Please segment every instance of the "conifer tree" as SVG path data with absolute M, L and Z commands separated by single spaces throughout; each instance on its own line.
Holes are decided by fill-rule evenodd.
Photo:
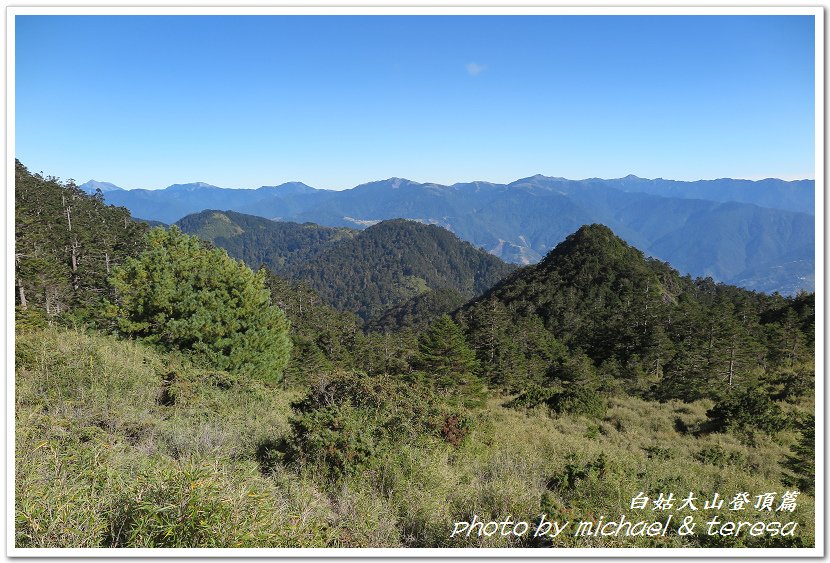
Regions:
M 35 309 L 43 313 L 50 322 L 71 313 L 78 321 L 97 318 L 102 298 L 110 290 L 107 281 L 112 269 L 128 257 L 137 255 L 143 248 L 145 225 L 133 221 L 126 209 L 105 205 L 100 198 L 86 194 L 71 181 L 61 182 L 54 178 L 30 173 L 22 163 L 15 161 L 15 300 L 19 310 Z
M 288 323 L 282 310 L 270 303 L 270 293 L 264 284 L 264 272 L 253 273 L 247 266 L 230 258 L 223 249 L 206 249 L 196 238 L 184 234 L 175 226 L 168 231 L 157 227 L 148 234 L 148 249 L 135 259 L 131 259 L 115 271 L 111 281 L 117 292 L 117 303 L 112 309 L 118 327 L 123 333 L 140 337 L 163 346 L 193 352 L 212 366 L 272 381 L 279 379 L 288 361 L 291 344 L 288 334 Z
M 419 355 L 416 362 L 418 368 L 430 373 L 440 388 L 447 389 L 481 386 L 477 375 L 479 368 L 479 364 L 474 352 L 470 349 L 460 328 L 448 315 L 441 315 L 419 339 L 418 345 Z

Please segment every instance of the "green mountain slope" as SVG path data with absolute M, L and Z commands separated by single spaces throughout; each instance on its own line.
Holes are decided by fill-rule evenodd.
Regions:
M 365 321 L 385 318 L 372 326 L 379 329 L 392 330 L 409 326 L 423 326 L 432 318 L 453 310 L 469 299 L 484 292 L 516 267 L 461 240 L 443 228 L 406 220 L 383 221 L 362 231 L 345 228 L 322 227 L 317 225 L 274 221 L 231 211 L 208 210 L 182 218 L 176 224 L 183 230 L 226 250 L 230 256 L 245 261 L 252 269 L 264 264 L 272 271 L 285 277 L 308 284 L 325 302 L 341 311 L 355 313 Z M 398 311 L 386 311 L 399 306 L 405 307 Z
M 640 251 L 628 245 L 604 225 L 588 225 L 568 237 L 538 264 L 523 268 L 459 311 L 456 317 L 464 323 L 492 382 L 517 387 L 531 381 L 538 384 L 563 379 L 563 370 L 571 372 L 571 377 L 588 375 L 635 391 L 685 399 L 715 395 L 734 385 L 757 382 L 811 358 L 812 337 L 804 327 L 809 326 L 813 313 L 797 305 L 810 294 L 792 298 L 760 294 L 702 279 L 681 278 L 668 264 L 645 258 Z M 566 345 L 571 354 L 585 354 L 582 365 L 557 366 L 555 342 Z M 789 346 L 798 351 L 788 356 L 784 350 Z M 773 318 L 786 318 L 788 322 L 768 322 Z
M 327 246 L 339 240 L 353 238 L 357 233 L 354 229 L 323 227 L 317 225 L 275 221 L 232 211 L 207 210 L 181 218 L 176 224 L 185 232 L 196 236 L 226 250 L 230 256 L 242 260 L 252 269 L 264 264 L 274 272 L 286 275 Z
M 403 220 L 383 221 L 367 229 L 351 239 L 342 241 L 327 248 L 294 272 L 293 277 L 306 281 L 338 309 L 354 312 L 366 320 L 382 315 L 385 311 L 419 295 L 438 289 L 452 289 L 468 299 L 485 291 L 515 268 L 458 238 L 444 228 Z
M 322 427 L 321 432 L 351 436 L 344 446 L 373 444 L 371 414 L 398 407 L 387 416 L 403 429 L 388 451 L 373 451 L 381 470 L 361 471 L 346 484 L 330 480 L 324 464 L 299 469 L 284 461 L 276 448 L 292 436 L 293 402 L 304 395 L 299 389 L 286 391 L 219 371 L 199 369 L 141 343 L 54 328 L 19 334 L 16 347 L 15 456 L 15 546 L 19 548 L 248 547 L 522 547 L 551 545 L 511 536 L 450 537 L 456 522 L 467 514 L 512 514 L 514 519 L 537 523 L 541 514 L 588 521 L 614 510 L 633 522 L 643 519 L 643 511 L 629 510 L 629 500 L 638 490 L 659 491 L 670 482 L 694 491 L 719 492 L 792 490 L 781 478 L 797 436 L 790 432 L 749 441 L 731 433 L 699 434 L 685 430 L 703 423 L 712 401 L 655 403 L 632 397 L 612 397 L 605 417 L 596 421 L 568 413 L 554 417 L 539 409 L 523 411 L 503 407 L 504 397 L 494 397 L 479 415 L 464 421 L 475 429 L 459 446 L 413 426 L 413 411 L 431 403 L 429 397 L 418 397 L 408 408 L 404 401 L 424 388 L 412 388 L 402 399 L 387 378 L 375 377 L 364 407 L 348 404 L 338 409 L 343 391 L 318 411 L 338 413 L 337 425 Z M 799 486 L 798 509 L 786 517 L 799 523 L 795 538 L 707 535 L 617 538 L 585 538 L 563 533 L 557 547 L 786 547 L 815 545 L 815 495 Z M 741 517 L 767 521 L 781 518 L 781 514 L 748 508 Z M 674 518 L 701 514 L 687 509 Z

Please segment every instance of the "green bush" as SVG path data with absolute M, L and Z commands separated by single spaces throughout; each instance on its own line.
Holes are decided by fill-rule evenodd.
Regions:
M 506 406 L 513 408 L 533 408 L 545 403 L 553 396 L 554 390 L 550 388 L 546 388 L 536 384 L 529 384 L 521 394 L 509 402 Z
M 563 391 L 553 394 L 547 402 L 552 409 L 558 413 L 563 414 L 571 414 L 582 415 L 599 418 L 603 416 L 607 409 L 607 403 L 604 397 L 595 389 L 590 386 L 576 385 L 572 385 L 567 386 Z
M 570 383 L 563 388 L 559 386 L 553 387 L 544 387 L 537 385 L 528 386 L 525 391 L 506 405 L 511 408 L 533 408 L 545 404 L 558 414 L 574 414 L 600 418 L 605 414 L 607 407 L 607 402 L 601 393 L 596 389 L 595 384 L 584 384 Z
M 427 387 L 408 384 L 400 380 L 339 372 L 316 384 L 304 399 L 294 404 L 295 415 L 291 420 L 291 433 L 287 446 L 288 459 L 314 465 L 321 468 L 334 479 L 356 474 L 370 467 L 378 467 L 391 450 L 401 445 L 415 442 L 425 437 L 439 438 L 447 419 Z M 452 432 L 453 441 L 458 433 Z
M 702 463 L 709 464 L 719 467 L 741 467 L 745 466 L 747 460 L 747 456 L 739 450 L 737 451 L 729 451 L 719 444 L 713 444 L 700 449 L 693 457 Z
M 172 227 L 169 231 L 158 227 L 148 233 L 148 249 L 135 259 L 130 259 L 116 270 L 110 281 L 117 292 L 117 303 L 109 308 L 120 331 L 169 348 L 193 352 L 212 367 L 272 381 L 279 380 L 288 362 L 291 344 L 288 334 L 288 323 L 282 311 L 270 303 L 270 294 L 264 283 L 264 272 L 255 273 L 242 263 L 229 258 L 224 250 L 206 248 L 196 239 Z
M 718 402 L 707 413 L 709 420 L 709 428 L 716 431 L 757 429 L 770 434 L 779 431 L 787 426 L 787 422 L 782 413 L 781 409 L 763 390 L 755 388 L 747 388 L 734 391 Z
M 23 308 L 18 305 L 15 309 L 15 329 L 17 333 L 24 331 L 41 329 L 47 327 L 47 321 L 45 315 L 42 311 L 32 308 Z

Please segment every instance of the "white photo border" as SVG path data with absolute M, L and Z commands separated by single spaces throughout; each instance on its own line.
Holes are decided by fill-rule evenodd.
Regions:
M 187 0 L 174 7 L 146 5 L 116 6 L 89 2 L 83 7 L 66 5 L 46 6 L 28 5 L 24 2 L 6 6 L 5 108 L 6 124 L 6 227 L 4 231 L 6 260 L 6 322 L 0 330 L 5 330 L 6 360 L 6 512 L 6 557 L 141 558 L 155 559 L 173 557 L 204 558 L 276 557 L 292 559 L 321 558 L 436 558 L 445 559 L 468 558 L 674 558 L 678 557 L 735 558 L 815 558 L 825 556 L 825 409 L 824 362 L 825 278 L 824 123 L 825 75 L 824 7 L 820 6 L 786 7 L 736 1 L 730 6 L 674 6 L 646 1 L 635 7 L 601 1 L 590 7 L 553 5 L 530 0 L 517 7 L 483 2 L 455 1 L 453 6 L 414 2 L 403 5 L 369 1 L 354 5 L 336 1 L 319 4 L 261 6 L 252 1 L 245 7 L 197 5 Z M 15 17 L 25 15 L 385 15 L 620 15 L 806 15 L 815 17 L 815 192 L 816 382 L 816 463 L 815 504 L 816 545 L 812 548 L 511 548 L 261 548 L 239 549 L 101 548 L 85 549 L 63 548 L 14 548 L 14 455 L 14 411 L 15 383 L 14 360 L 14 256 L 15 62 Z

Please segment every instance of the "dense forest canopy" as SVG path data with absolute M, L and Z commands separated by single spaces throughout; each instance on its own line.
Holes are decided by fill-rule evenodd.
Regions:
M 457 316 L 465 325 L 493 383 L 513 385 L 516 380 L 540 383 L 545 379 L 549 345 L 547 339 L 554 338 L 574 352 L 587 354 L 598 374 L 641 394 L 647 391 L 657 397 L 689 400 L 714 395 L 736 385 L 754 385 L 766 379 L 777 380 L 782 370 L 795 370 L 806 380 L 812 377 L 814 311 L 811 306 L 812 294 L 801 294 L 794 298 L 757 293 L 700 279 L 682 277 L 667 264 L 645 257 L 601 225 L 584 226 L 549 253 L 541 263 L 520 270 L 460 310 Z
M 200 213 L 188 215 L 175 223 L 182 231 L 196 236 L 226 250 L 230 256 L 243 261 L 252 268 L 257 268 L 261 265 L 267 266 L 272 272 L 288 277 L 297 267 L 315 256 L 325 248 L 340 240 L 347 240 L 357 235 L 358 231 L 352 229 L 323 227 L 313 224 L 303 224 L 274 221 L 263 218 L 230 211 L 221 211 L 207 210 Z

